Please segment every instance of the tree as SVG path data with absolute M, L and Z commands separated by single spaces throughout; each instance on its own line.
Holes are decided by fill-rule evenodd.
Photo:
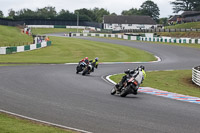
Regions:
M 56 17 L 57 13 L 55 7 L 47 6 L 49 7 L 45 7 L 40 9 L 38 8 L 36 12 L 36 13 L 39 18 L 46 19 L 52 19 Z
M 113 16 L 117 16 L 117 14 L 116 13 L 112 13 L 109 15 Z
M 69 20 L 76 20 L 77 18 L 77 16 L 75 14 L 71 13 L 67 10 L 62 9 L 58 14 L 56 18 L 58 19 Z
M 16 16 L 13 17 L 16 19 L 25 19 L 36 18 L 37 17 L 35 12 L 29 9 L 22 9 L 16 12 Z
M 181 11 L 196 11 L 200 10 L 200 1 L 198 0 L 176 0 L 170 3 L 174 6 L 173 7 L 174 13 L 177 13 Z
M 196 11 L 200 11 L 200 1 L 198 0 L 193 0 L 193 10 Z
M 89 10 L 85 8 L 81 9 L 75 10 L 75 14 L 79 14 L 79 18 L 80 20 L 91 21 L 95 21 L 96 19 L 96 17 L 93 11 Z
M 104 14 L 105 15 L 109 15 L 110 14 L 109 11 L 108 11 L 103 8 L 100 9 L 96 7 L 91 11 L 93 11 L 96 17 L 96 20 L 94 21 L 101 23 L 102 23 L 103 19 Z
M 13 9 L 9 9 L 8 12 L 9 19 L 10 18 L 14 19 L 13 18 L 15 17 L 15 13 L 16 13 Z
M 159 20 L 159 24 L 163 24 L 161 25 L 167 26 L 168 24 L 168 18 L 160 18 Z
M 2 11 L 0 9 L 0 18 L 4 18 L 2 17 L 4 16 Z
M 160 14 L 159 11 L 160 11 L 157 5 L 158 4 L 156 4 L 152 1 L 150 0 L 148 0 L 144 2 L 141 6 L 140 10 L 142 15 L 147 15 L 151 17 L 155 20 L 158 20 Z
M 141 11 L 136 8 L 132 8 L 129 10 L 123 10 L 121 14 L 122 15 L 141 15 Z

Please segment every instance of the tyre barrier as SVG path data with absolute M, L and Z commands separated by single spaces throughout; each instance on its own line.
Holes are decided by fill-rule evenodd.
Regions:
M 0 47 L 0 54 L 10 54 L 18 52 L 21 52 L 33 50 L 41 48 L 48 46 L 52 45 L 51 44 L 51 41 L 46 41 L 48 42 L 44 41 L 43 42 L 35 44 L 26 45 L 22 46 L 18 46 L 6 47 Z
M 198 67 L 194 67 L 192 70 L 192 80 L 196 85 L 200 86 L 200 66 L 196 66 Z

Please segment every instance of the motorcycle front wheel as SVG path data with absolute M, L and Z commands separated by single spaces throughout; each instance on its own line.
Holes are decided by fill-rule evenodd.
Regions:
M 112 95 L 116 94 L 116 89 L 114 88 L 112 88 L 110 94 Z
M 88 68 L 84 69 L 82 75 L 86 75 L 88 73 L 88 69 L 86 69 Z
M 121 97 L 126 97 L 129 93 L 130 89 L 130 85 L 128 86 L 122 90 L 122 92 L 120 94 Z

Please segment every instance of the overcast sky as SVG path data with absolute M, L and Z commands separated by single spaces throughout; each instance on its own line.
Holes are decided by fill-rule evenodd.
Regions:
M 145 0 L 0 0 L 0 10 L 3 11 L 5 17 L 6 16 L 8 15 L 8 10 L 12 8 L 13 10 L 17 11 L 24 8 L 28 8 L 35 11 L 38 8 L 42 8 L 46 6 L 51 6 L 56 7 L 56 11 L 58 12 L 62 9 L 69 10 L 70 12 L 74 12 L 74 10 L 83 8 L 92 9 L 95 7 L 107 9 L 110 13 L 115 13 L 118 15 L 120 15 L 123 10 L 128 10 L 132 8 L 136 8 L 139 9 L 143 2 L 147 1 Z M 160 10 L 160 18 L 165 17 L 169 17 L 169 15 L 174 15 L 172 10 L 172 6 L 170 3 L 170 1 L 175 1 L 173 0 L 151 0 L 156 4 L 157 4 Z

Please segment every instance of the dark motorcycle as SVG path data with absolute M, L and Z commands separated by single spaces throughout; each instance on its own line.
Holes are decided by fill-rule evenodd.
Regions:
M 81 62 L 81 64 L 80 62 L 76 68 L 76 72 L 77 74 L 82 71 L 84 70 L 84 68 L 88 65 L 84 62 Z
M 139 87 L 138 83 L 135 79 L 135 78 L 131 76 L 127 78 L 125 82 L 124 87 L 119 91 L 117 91 L 116 85 L 111 91 L 111 95 L 113 95 L 117 93 L 118 94 L 122 97 L 125 97 L 129 94 L 135 94 L 136 96 Z
M 82 73 L 82 75 L 90 74 L 90 73 L 94 71 L 95 63 L 96 62 L 91 63 L 93 62 L 89 62 L 89 63 L 84 69 Z

